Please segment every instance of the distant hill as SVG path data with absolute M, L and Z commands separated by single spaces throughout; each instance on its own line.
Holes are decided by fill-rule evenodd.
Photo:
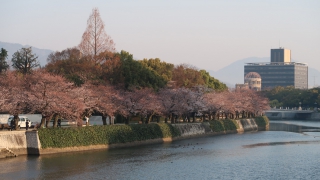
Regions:
M 268 57 L 261 58 L 255 57 L 249 57 L 251 58 L 247 58 L 236 61 L 229 65 L 217 71 L 208 70 L 208 71 L 210 74 L 210 75 L 226 84 L 228 87 L 233 88 L 235 87 L 235 84 L 240 84 L 244 83 L 244 67 L 245 63 L 256 62 L 268 62 L 270 61 Z
M 30 47 L 30 45 L 26 45 L 24 46 L 20 44 L 15 43 L 11 43 L 3 42 L 0 41 L 0 49 L 3 48 L 7 50 L 8 52 L 8 59 L 7 59 L 10 63 L 13 54 L 19 50 L 20 49 L 24 47 Z M 32 52 L 38 56 L 38 60 L 41 66 L 42 67 L 46 65 L 47 63 L 47 58 L 50 53 L 54 51 L 46 49 L 40 49 L 32 46 Z
M 260 57 L 249 57 L 251 58 L 247 58 L 236 61 L 229 65 L 217 71 L 207 70 L 210 74 L 212 76 L 222 82 L 226 84 L 228 87 L 233 88 L 235 87 L 235 84 L 240 84 L 244 83 L 244 67 L 245 63 L 271 62 L 269 57 L 258 58 Z M 311 88 L 315 86 L 320 86 L 320 73 L 317 69 L 308 67 L 308 84 L 309 88 Z M 295 63 L 297 61 L 291 60 Z

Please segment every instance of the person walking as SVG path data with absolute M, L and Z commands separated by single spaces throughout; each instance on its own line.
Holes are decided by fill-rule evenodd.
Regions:
M 86 126 L 89 126 L 89 117 L 85 116 L 86 124 Z
M 15 129 L 15 128 L 14 125 L 15 127 L 15 122 L 13 118 L 10 123 L 11 131 Z
M 29 120 L 27 120 L 26 123 L 26 130 L 28 130 L 29 126 Z

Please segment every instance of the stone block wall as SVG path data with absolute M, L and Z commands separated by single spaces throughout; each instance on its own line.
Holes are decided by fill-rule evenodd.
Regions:
M 38 136 L 38 132 L 36 131 L 4 131 L 0 132 L 0 148 L 7 148 L 13 151 L 16 155 L 23 154 L 33 154 L 37 155 L 39 154 L 39 150 L 41 147 L 40 142 Z

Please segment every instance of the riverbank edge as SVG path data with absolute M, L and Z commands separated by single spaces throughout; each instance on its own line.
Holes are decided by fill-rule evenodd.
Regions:
M 199 134 L 184 136 L 177 137 L 171 138 L 164 138 L 152 139 L 141 141 L 137 141 L 124 143 L 105 145 L 100 145 L 80 146 L 76 147 L 56 148 L 51 148 L 41 149 L 40 151 L 40 155 L 49 154 L 61 153 L 74 152 L 84 151 L 95 150 L 107 149 L 122 148 L 132 147 L 146 145 L 155 144 L 166 143 L 175 141 L 179 140 L 195 138 L 200 137 L 212 136 L 230 134 L 242 133 L 244 131 L 233 130 L 229 130 L 231 131 L 217 132 L 212 132 L 203 134 Z
M 15 153 L 11 156 L 4 155 L 0 155 L 0 158 L 13 157 L 20 155 L 39 155 L 54 154 L 61 153 L 76 152 L 85 151 L 98 150 L 118 148 L 124 148 L 138 146 L 153 144 L 157 144 L 170 142 L 179 140 L 195 138 L 199 137 L 214 136 L 240 133 L 247 132 L 261 131 L 268 130 L 269 126 L 269 122 L 265 127 L 260 127 L 256 125 L 256 128 L 251 128 L 245 127 L 241 124 L 241 120 L 236 120 L 239 126 L 236 130 L 232 130 L 217 132 L 209 132 L 207 131 L 199 134 L 183 135 L 178 137 L 170 138 L 172 137 L 167 138 L 147 139 L 149 140 L 121 143 L 105 145 L 98 145 L 80 146 L 60 148 L 34 148 L 37 147 L 42 147 L 36 144 L 31 146 L 29 145 L 25 148 L 11 148 L 9 149 Z M 31 131 L 24 133 L 28 136 L 32 135 L 33 141 L 40 144 L 38 135 L 38 131 Z M 204 122 L 202 123 L 197 123 L 175 124 L 178 126 L 185 126 L 201 124 L 201 126 L 209 122 Z M 253 118 L 250 118 L 249 121 L 257 121 Z

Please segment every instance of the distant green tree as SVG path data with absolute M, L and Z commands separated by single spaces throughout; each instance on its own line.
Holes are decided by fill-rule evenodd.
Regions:
M 279 107 L 279 106 L 292 108 L 295 107 L 299 107 L 300 103 L 303 108 L 308 108 L 312 109 L 313 107 L 318 105 L 320 102 L 320 96 L 319 92 L 320 88 L 306 89 L 296 89 L 292 86 L 287 86 L 289 87 L 276 87 L 270 90 L 261 91 L 262 94 L 270 100 L 270 105 L 271 107 L 275 106 Z
M 282 103 L 278 103 L 280 102 L 276 99 L 275 99 L 271 101 L 270 100 L 269 104 L 271 108 L 277 107 L 278 108 L 283 106 L 283 104 Z
M 227 89 L 227 88 L 226 84 L 223 83 L 213 77 L 210 76 L 209 72 L 208 72 L 204 70 L 200 70 L 200 72 L 202 75 L 202 77 L 206 86 L 209 88 L 214 89 L 218 91 L 222 91 Z
M 12 64 L 13 68 L 24 74 L 30 73 L 31 72 L 33 68 L 40 67 L 40 65 L 37 59 L 39 57 L 32 53 L 32 48 L 30 47 L 28 48 L 23 48 L 13 54 L 12 59 Z
M 162 61 L 158 58 L 154 58 L 156 59 L 148 59 L 150 60 L 145 59 L 138 61 L 143 64 L 142 65 L 151 69 L 157 73 L 159 75 L 163 77 L 166 81 L 170 81 L 172 78 L 172 72 L 174 68 L 174 65 L 170 63 L 167 63 Z
M 9 67 L 9 65 L 8 65 L 6 60 L 8 55 L 6 50 L 2 48 L 1 47 L 0 56 L 0 73 L 2 73 L 2 72 L 7 70 Z
M 147 67 L 143 66 L 140 62 L 133 59 L 133 55 L 125 51 L 121 51 L 119 54 L 120 59 L 121 63 L 121 76 L 123 77 L 126 90 L 127 89 L 149 87 L 150 87 L 156 90 L 165 86 L 166 85 L 166 81 L 163 77 L 158 74 L 153 70 Z

